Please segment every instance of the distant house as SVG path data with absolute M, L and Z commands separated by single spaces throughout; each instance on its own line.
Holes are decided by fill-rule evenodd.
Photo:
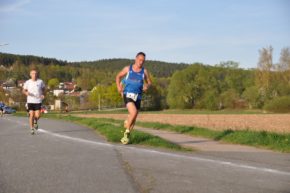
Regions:
M 2 84 L 3 89 L 6 90 L 11 90 L 15 88 L 16 86 L 15 82 L 13 80 L 9 80 L 3 83 Z
M 59 96 L 61 94 L 69 94 L 73 96 L 79 96 L 79 94 L 78 93 L 74 94 L 73 94 L 75 91 L 76 86 L 77 86 L 75 82 L 62 82 L 60 83 L 59 84 L 58 89 L 53 90 L 54 97 L 55 96 Z
M 64 91 L 64 83 L 62 82 L 60 82 L 58 87 L 59 89 L 63 89 Z
M 76 85 L 76 83 L 74 82 L 65 82 L 63 83 L 64 85 L 64 89 L 67 91 L 71 92 L 75 89 Z
M 60 94 L 64 94 L 64 90 L 62 89 L 57 89 L 53 90 L 53 95 L 58 97 Z
M 74 91 L 76 87 L 77 86 L 75 82 L 62 82 L 60 83 L 59 84 L 58 89 L 60 89 L 65 91 L 65 93 L 74 92 Z

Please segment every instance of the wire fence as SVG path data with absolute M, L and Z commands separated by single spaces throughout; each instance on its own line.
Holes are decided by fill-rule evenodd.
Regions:
M 57 97 L 51 95 L 46 95 L 43 104 L 47 110 L 54 111 L 115 111 L 119 110 L 126 109 L 123 99 L 118 93 L 109 94 L 107 93 L 101 93 L 92 98 L 90 91 L 85 94 L 77 95 L 73 96 L 69 95 L 64 95 Z M 144 94 L 142 97 L 141 106 L 141 110 L 149 110 L 153 109 L 161 103 L 165 101 L 165 98 L 161 99 L 161 101 L 156 101 L 153 96 Z M 26 97 L 22 96 L 17 98 L 18 99 L 8 104 L 18 111 L 26 111 L 25 103 L 26 105 Z
M 116 111 L 126 109 L 126 107 L 122 97 L 120 95 L 116 97 L 116 95 L 114 94 L 98 94 L 94 99 L 93 101 L 88 94 L 88 96 L 78 97 L 63 97 L 62 102 L 64 103 L 59 110 L 65 111 L 64 110 L 66 107 L 68 111 Z M 141 106 L 141 110 L 149 110 L 154 108 L 154 102 L 152 96 L 144 95 L 142 97 Z

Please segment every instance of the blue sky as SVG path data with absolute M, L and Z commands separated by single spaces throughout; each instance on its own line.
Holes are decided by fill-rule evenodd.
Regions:
M 217 1 L 209 0 L 148 0 L 144 1 L 126 0 L 6 0 L 0 0 L 0 44 L 9 43 L 9 46 L 0 46 L 0 52 L 35 55 L 60 59 L 70 61 L 85 61 L 110 58 L 133 58 L 138 51 L 144 51 L 147 55 L 147 59 L 174 62 L 192 63 L 197 62 L 213 65 L 223 61 L 232 60 L 240 63 L 240 67 L 247 68 L 256 67 L 258 59 L 258 49 L 272 45 L 274 49 L 274 62 L 278 61 L 281 48 L 290 47 L 290 0 L 221 0 Z

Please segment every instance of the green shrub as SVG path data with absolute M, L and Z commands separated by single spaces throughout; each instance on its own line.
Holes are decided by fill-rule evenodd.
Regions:
M 266 103 L 264 107 L 265 110 L 273 112 L 285 113 L 289 113 L 290 111 L 290 96 L 281 96 L 283 97 L 279 97 L 275 98 L 272 100 Z
M 198 108 L 205 109 L 214 110 L 218 110 L 219 106 L 218 103 L 219 105 L 219 98 L 217 97 L 218 93 L 216 91 L 212 90 L 206 92 L 205 93 L 202 98 L 200 102 L 198 103 L 196 107 Z

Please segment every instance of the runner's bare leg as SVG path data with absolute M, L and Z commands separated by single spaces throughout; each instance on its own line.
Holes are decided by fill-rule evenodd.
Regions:
M 29 113 L 30 117 L 29 115 L 29 120 L 30 128 L 33 128 L 34 126 L 34 119 L 35 115 L 34 117 L 34 111 L 30 110 Z
M 128 120 L 126 125 L 126 129 L 130 130 L 130 132 L 133 128 L 138 114 L 138 111 L 134 103 L 132 102 L 128 102 L 127 105 L 126 104 L 129 113 Z

